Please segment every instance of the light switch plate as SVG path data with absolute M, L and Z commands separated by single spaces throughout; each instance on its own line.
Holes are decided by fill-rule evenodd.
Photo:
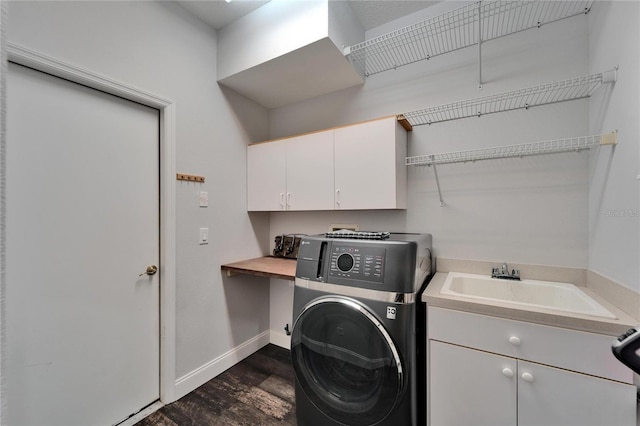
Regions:
M 200 191 L 199 198 L 199 203 L 200 207 L 208 207 L 208 193 L 205 191 Z
M 200 228 L 199 237 L 199 243 L 200 245 L 204 245 L 208 244 L 208 235 L 209 229 L 207 228 Z

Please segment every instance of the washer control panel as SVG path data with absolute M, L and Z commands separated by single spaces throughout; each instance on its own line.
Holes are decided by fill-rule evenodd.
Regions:
M 383 283 L 384 277 L 385 249 L 376 247 L 361 247 L 355 246 L 334 244 L 332 248 L 329 272 L 329 276 L 377 282 Z

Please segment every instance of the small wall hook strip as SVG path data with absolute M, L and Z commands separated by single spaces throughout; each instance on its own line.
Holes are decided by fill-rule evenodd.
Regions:
M 187 181 L 204 183 L 205 181 L 205 177 L 201 176 L 185 174 L 178 173 L 177 176 L 177 180 Z

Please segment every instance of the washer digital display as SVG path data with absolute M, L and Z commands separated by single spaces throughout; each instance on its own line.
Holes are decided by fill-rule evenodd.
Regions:
M 329 276 L 363 280 L 382 283 L 384 278 L 385 249 L 373 247 L 362 247 L 343 245 L 334 245 L 332 249 Z

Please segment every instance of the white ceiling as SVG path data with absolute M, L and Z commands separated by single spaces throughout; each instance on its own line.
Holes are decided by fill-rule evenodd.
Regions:
M 364 29 L 368 30 L 433 5 L 439 1 L 415 0 L 347 0 Z M 270 0 L 233 0 L 228 3 L 223 0 L 176 0 L 178 4 L 214 28 L 219 29 L 240 18 L 268 2 Z
M 364 29 L 368 30 L 423 9 L 440 1 L 412 0 L 347 0 L 358 19 Z
M 214 28 L 219 29 L 231 23 L 261 6 L 267 3 L 270 0 L 234 0 L 228 3 L 224 0 L 175 0 L 179 5 L 200 19 Z

